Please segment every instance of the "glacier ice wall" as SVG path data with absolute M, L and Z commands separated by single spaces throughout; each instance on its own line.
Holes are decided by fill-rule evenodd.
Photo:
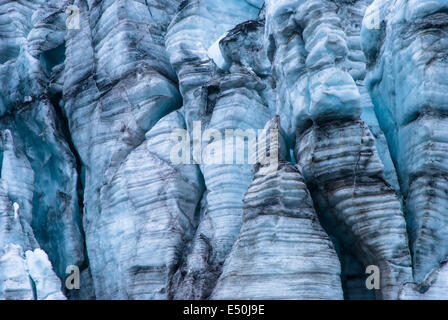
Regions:
M 3 19 L 0 44 L 2 60 L 0 67 L 1 135 L 2 139 L 1 154 L 2 171 L 1 176 L 4 186 L 6 201 L 16 204 L 18 211 L 14 213 L 11 205 L 1 214 L 7 217 L 15 216 L 14 223 L 21 228 L 6 238 L 7 242 L 20 246 L 24 250 L 44 249 L 52 262 L 55 271 L 60 278 L 64 278 L 67 265 L 87 266 L 86 261 L 78 191 L 79 177 L 74 150 L 67 139 L 65 123 L 59 117 L 60 109 L 54 102 L 54 94 L 50 89 L 53 77 L 60 68 L 63 61 L 63 47 L 59 46 L 63 42 L 65 30 L 61 28 L 64 21 L 54 14 L 59 9 L 51 2 L 45 4 L 45 8 L 40 7 L 44 2 L 31 2 L 1 1 L 0 6 Z M 51 67 L 55 73 L 48 73 Z M 37 298 L 47 296 L 37 294 Z
M 204 57 L 209 65 L 209 80 L 194 90 L 190 101 L 189 92 L 184 94 L 184 107 L 187 124 L 199 120 L 205 130 L 210 129 L 224 136 L 227 129 L 240 130 L 241 138 L 244 142 L 244 132 L 248 129 L 262 129 L 270 117 L 269 103 L 270 85 L 262 67 L 252 61 L 241 62 L 237 55 L 257 55 L 254 49 L 264 29 L 264 24 L 258 21 L 252 20 L 237 26 L 221 39 L 219 45 L 229 64 L 231 65 L 227 73 L 223 73 L 215 67 L 213 60 L 209 57 Z M 205 186 L 203 218 L 200 223 L 191 249 L 191 254 L 181 268 L 185 273 L 180 280 L 176 298 L 205 298 L 210 294 L 221 271 L 222 266 L 234 243 L 240 229 L 243 203 L 242 198 L 253 177 L 252 164 L 238 164 L 233 159 L 231 164 L 208 163 L 204 160 L 199 163 Z M 209 147 L 221 152 L 220 148 L 226 148 L 219 140 L 213 141 L 205 138 L 200 143 L 204 154 Z M 246 41 L 247 47 L 237 53 L 232 47 L 240 47 Z M 203 159 L 206 157 L 193 151 L 193 159 Z M 246 146 L 236 146 L 241 152 L 245 151 Z M 258 60 L 263 61 L 262 51 Z M 208 261 L 205 265 L 197 261 Z M 182 82 L 182 72 L 178 73 Z M 198 109 L 193 111 L 191 107 Z
M 435 268 L 447 258 L 448 250 L 447 218 L 446 214 L 447 202 L 447 160 L 446 156 L 447 144 L 446 136 L 447 120 L 446 115 L 448 99 L 446 94 L 448 67 L 447 61 L 448 3 L 444 1 L 398 1 L 392 4 L 386 1 L 374 1 L 369 9 L 371 16 L 366 15 L 362 32 L 362 45 L 368 61 L 369 69 L 366 81 L 373 100 L 380 125 L 386 136 L 392 158 L 396 167 L 402 192 L 405 199 L 405 209 L 412 251 L 415 281 L 420 282 Z M 372 16 L 378 15 L 378 28 L 365 28 Z
M 446 141 L 448 5 L 445 0 L 265 0 L 0 0 L 0 299 L 443 299 L 447 288 L 447 154 Z M 251 130 L 279 139 L 263 155 L 248 156 L 254 145 L 258 151 L 265 145 L 250 136 Z M 380 290 L 366 288 L 366 266 L 379 266 Z M 70 265 L 80 268 L 80 290 L 71 290 L 65 285 Z M 274 157 L 278 162 L 275 171 L 266 171 L 265 161 Z M 178 132 L 189 143 L 179 151 L 179 139 Z M 228 148 L 227 134 L 230 129 L 235 134 Z M 181 151 L 181 162 L 173 160 Z M 237 154 L 248 155 L 239 162 Z
M 298 167 L 290 162 L 284 160 L 286 150 L 280 146 L 279 151 L 280 160 L 277 170 L 272 170 L 267 173 L 262 173 L 263 165 L 259 163 L 254 168 L 254 178 L 243 198 L 243 211 L 241 228 L 237 239 L 223 267 L 222 273 L 212 294 L 212 299 L 342 299 L 343 295 L 341 283 L 340 266 L 334 246 L 321 226 L 314 209 L 308 189 Z M 265 130 L 279 128 L 279 119 L 277 118 L 268 122 Z M 302 246 L 291 246 L 292 243 L 307 243 Z M 271 153 L 273 147 L 269 145 Z
M 339 17 L 344 11 L 339 9 L 339 5 L 331 1 L 267 1 L 267 17 L 270 28 L 267 34 L 268 52 L 274 65 L 276 79 L 282 89 L 277 91 L 277 108 L 283 109 L 285 128 L 291 132 L 290 141 L 296 141 L 295 150 L 297 161 L 303 169 L 303 173 L 327 228 L 345 247 L 354 248 L 356 256 L 366 265 L 375 264 L 381 268 L 382 283 L 380 295 L 384 298 L 396 297 L 401 284 L 411 280 L 411 266 L 405 222 L 397 195 L 385 178 L 383 166 L 377 151 L 374 138 L 369 128 L 360 118 L 364 102 L 355 79 L 362 79 L 362 63 L 353 63 L 360 50 L 349 46 L 355 36 L 346 33 L 343 19 Z M 377 232 L 379 225 L 383 228 L 381 233 Z

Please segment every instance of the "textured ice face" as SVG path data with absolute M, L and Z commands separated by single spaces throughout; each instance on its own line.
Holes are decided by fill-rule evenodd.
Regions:
M 443 298 L 447 288 L 445 260 L 448 256 L 447 145 L 447 1 L 438 0 L 258 0 L 63 0 L 0 1 L 0 299 L 169 299 L 327 299 L 358 298 L 414 299 Z M 246 132 L 262 130 L 279 139 L 254 163 L 208 163 L 202 160 L 209 150 L 225 149 L 221 141 L 203 132 L 225 137 L 227 129 L 250 142 Z M 172 153 L 178 141 L 171 139 L 176 129 L 189 137 L 188 161 L 172 162 Z M 81 290 L 61 289 L 71 264 L 80 268 Z M 366 265 L 379 266 L 381 290 L 366 291 Z M 233 144 L 239 153 L 248 154 L 250 146 Z M 275 160 L 272 168 L 261 160 Z
M 400 292 L 399 298 L 405 300 L 446 300 L 446 289 L 448 285 L 448 272 L 447 267 L 448 265 L 445 263 L 438 268 L 433 270 L 425 277 L 423 281 L 417 284 L 411 283 L 405 285 Z
M 188 0 L 181 2 L 179 9 L 169 25 L 165 40 L 166 48 L 170 62 L 177 74 L 179 81 L 179 88 L 183 98 L 183 105 L 188 131 L 192 131 L 192 121 L 200 119 L 200 115 L 206 112 L 198 108 L 202 105 L 199 100 L 201 88 L 211 81 L 216 67 L 212 59 L 208 56 L 207 52 L 218 39 L 238 24 L 257 17 L 260 8 L 249 2 L 240 0 Z
M 214 299 L 342 299 L 342 288 L 340 282 L 340 266 L 336 253 L 330 240 L 320 225 L 308 191 L 299 170 L 291 163 L 281 161 L 278 170 L 267 175 L 257 172 L 245 195 L 241 230 L 231 253 L 227 259 L 220 277 L 212 295 Z M 308 246 L 290 246 L 290 241 L 299 242 L 307 242 Z
M 61 291 L 61 285 L 60 280 L 54 272 L 51 264 L 45 252 L 41 249 L 29 250 L 24 253 L 22 247 L 17 244 L 10 244 L 0 249 L 0 299 L 5 300 L 65 300 L 66 298 Z
M 1 172 L 0 177 L 4 186 L 7 208 L 2 214 L 5 223 L 3 227 L 14 225 L 8 232 L 3 232 L 0 251 L 8 244 L 19 245 L 22 250 L 32 250 L 42 247 L 47 253 L 58 276 L 64 279 L 66 266 L 70 264 L 82 265 L 85 259 L 78 198 L 78 176 L 74 155 L 64 133 L 64 123 L 59 121 L 58 111 L 53 104 L 54 93 L 50 88 L 53 77 L 60 73 L 63 60 L 63 50 L 59 49 L 64 40 L 63 19 L 58 12 L 58 8 L 53 2 L 29 1 L 21 3 L 8 1 L 0 3 L 0 11 L 7 22 L 1 27 L 8 36 L 2 37 L 0 45 L 2 58 L 0 66 L 0 100 Z M 56 277 L 57 285 L 47 289 L 47 282 L 38 289 L 42 292 L 41 299 L 56 288 L 60 295 L 60 281 Z M 18 204 L 18 209 L 14 210 L 13 203 Z
M 167 279 L 163 278 L 176 263 L 175 253 L 181 251 L 178 246 L 191 235 L 188 219 L 195 213 L 197 186 L 190 186 L 176 170 L 162 160 L 156 151 L 146 147 L 145 134 L 163 117 L 180 106 L 180 96 L 177 88 L 176 77 L 165 53 L 164 38 L 167 26 L 178 5 L 177 1 L 155 1 L 149 6 L 140 1 L 117 1 L 89 2 L 79 1 L 78 5 L 81 11 L 80 30 L 67 31 L 65 68 L 63 86 L 63 107 L 68 119 L 70 133 L 83 165 L 84 203 L 84 227 L 88 254 L 92 256 L 90 266 L 97 297 L 110 299 L 147 298 L 167 298 Z M 148 283 L 159 274 L 162 278 L 159 282 L 147 287 Z M 181 187 L 191 190 L 184 195 L 177 191 Z M 161 196 L 166 193 L 177 193 L 179 197 Z M 178 230 L 170 237 L 164 237 L 172 229 Z M 172 248 L 171 253 L 164 255 L 167 246 Z M 186 194 L 194 199 L 185 203 Z M 150 232 L 153 227 L 161 233 L 154 234 Z M 169 171 L 168 177 L 164 177 L 163 171 Z M 169 149 L 169 144 L 162 147 Z M 154 248 L 161 248 L 156 253 Z
M 375 139 L 369 128 L 360 118 L 362 113 L 373 129 L 378 131 L 377 124 L 368 113 L 371 103 L 363 84 L 365 64 L 359 43 L 361 16 L 356 10 L 362 11 L 367 5 L 364 1 L 348 4 L 343 2 L 323 1 L 267 1 L 266 17 L 267 21 L 265 36 L 277 86 L 277 108 L 282 126 L 289 135 L 289 140 L 295 147 L 295 155 L 317 205 L 317 209 L 328 231 L 339 240 L 342 246 L 352 252 L 364 265 L 377 264 L 382 271 L 382 289 L 379 295 L 383 298 L 396 298 L 401 284 L 412 279 L 410 257 L 407 242 L 406 228 L 398 197 L 385 179 L 396 181 L 390 162 L 387 176 L 376 146 L 384 146 L 383 153 L 387 154 L 387 148 L 381 140 Z M 379 225 L 384 225 L 383 233 L 379 234 L 375 231 Z M 380 207 L 376 203 L 380 198 L 384 201 Z M 381 134 L 377 134 L 377 138 L 381 139 Z
M 256 73 L 260 69 L 257 60 L 245 60 L 239 58 L 248 55 L 257 55 L 260 48 L 261 36 L 264 29 L 261 21 L 249 21 L 235 27 L 220 41 L 219 45 L 228 62 L 228 72 L 224 73 L 218 71 L 211 60 L 206 62 L 211 67 L 207 71 L 210 77 L 208 81 L 196 89 L 194 94 L 184 93 L 184 109 L 187 116 L 190 107 L 196 108 L 197 112 L 190 115 L 201 121 L 203 130 L 212 129 L 225 136 L 225 131 L 229 129 L 241 131 L 263 129 L 270 116 L 270 82 L 261 75 Z M 222 265 L 230 252 L 240 230 L 243 204 L 242 199 L 253 177 L 252 166 L 247 161 L 239 165 L 235 160 L 230 164 L 213 164 L 201 163 L 200 167 L 206 188 L 201 207 L 201 220 L 185 261 L 181 266 L 175 278 L 177 287 L 174 297 L 180 299 L 200 299 L 209 297 L 221 272 Z M 205 151 L 209 147 L 220 147 L 220 142 L 205 138 L 200 144 Z M 242 150 L 247 154 L 247 145 Z M 242 50 L 234 50 L 237 46 Z
M 362 36 L 362 44 L 369 61 L 367 84 L 371 93 L 380 125 L 385 133 L 400 180 L 401 189 L 406 199 L 406 212 L 413 254 L 415 279 L 420 282 L 434 268 L 447 257 L 448 251 L 447 217 L 445 213 L 447 206 L 447 153 L 447 142 L 446 138 L 447 122 L 446 114 L 448 106 L 447 88 L 448 61 L 447 57 L 448 41 L 448 5 L 446 1 L 415 0 L 390 2 L 384 1 L 373 1 L 371 11 L 377 11 L 380 19 L 379 29 L 363 27 Z
M 59 279 L 53 271 L 51 263 L 48 259 L 47 253 L 40 249 L 36 249 L 33 251 L 25 251 L 25 259 L 26 269 L 30 277 L 33 282 L 34 288 L 36 294 L 35 299 L 42 300 L 58 300 L 65 299 L 65 297 L 60 290 L 61 286 Z
M 361 113 L 359 95 L 355 82 L 346 69 L 345 63 L 348 51 L 346 36 L 340 26 L 341 20 L 337 13 L 337 7 L 335 3 L 330 1 L 286 1 L 267 1 L 266 17 L 267 21 L 265 34 L 267 45 L 268 54 L 273 65 L 273 73 L 280 79 L 277 94 L 277 112 L 281 114 L 282 126 L 293 140 L 296 131 L 300 133 L 307 128 L 311 120 L 327 118 L 356 118 Z

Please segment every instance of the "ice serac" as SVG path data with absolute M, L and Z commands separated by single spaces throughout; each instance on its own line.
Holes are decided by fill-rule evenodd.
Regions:
M 43 250 L 39 249 L 23 252 L 23 248 L 19 245 L 15 244 L 9 244 L 0 250 L 0 300 L 65 300 L 66 296 L 62 293 L 60 280 L 53 270 L 51 263 Z
M 0 299 L 372 299 L 446 299 L 448 247 L 448 118 L 448 2 L 442 0 L 0 0 Z M 278 153 L 253 148 L 266 132 L 278 129 Z M 381 290 L 366 290 L 367 265 L 380 266 Z M 65 288 L 67 266 L 79 266 L 81 291 Z
M 176 258 L 181 250 L 179 246 L 188 238 L 195 209 L 196 181 L 185 182 L 185 177 L 170 166 L 166 158 L 161 159 L 152 150 L 148 150 L 145 135 L 160 119 L 180 106 L 181 98 L 177 88 L 177 80 L 165 53 L 164 38 L 167 26 L 178 5 L 177 1 L 109 1 L 74 1 L 80 9 L 80 29 L 67 31 L 63 100 L 72 139 L 82 161 L 84 176 L 84 224 L 87 248 L 96 296 L 102 299 L 121 299 L 166 298 L 168 281 L 166 276 L 176 264 Z M 188 192 L 181 194 L 181 187 Z
M 231 253 L 224 264 L 222 273 L 212 295 L 212 299 L 343 299 L 340 277 L 340 264 L 335 250 L 328 236 L 321 226 L 315 212 L 311 198 L 299 169 L 290 162 L 280 161 L 278 170 L 264 176 L 257 170 L 244 198 L 243 220 L 240 233 Z
M 261 0 L 254 1 L 238 0 L 183 0 L 180 4 L 177 12 L 169 26 L 166 38 L 166 46 L 170 61 L 179 79 L 179 85 L 184 101 L 185 116 L 188 130 L 192 131 L 192 121 L 199 119 L 201 110 L 198 110 L 197 96 L 204 85 L 212 79 L 215 68 L 215 64 L 208 54 L 209 49 L 215 42 L 238 24 L 257 17 L 262 4 Z
M 17 157 L 13 152 L 13 145 L 10 133 L 7 129 L 2 135 L 2 157 L 0 164 L 2 168 L 0 182 L 0 299 L 15 300 L 26 300 L 37 299 L 42 300 L 65 299 L 64 295 L 61 291 L 61 283 L 54 271 L 46 253 L 39 248 L 29 223 L 29 217 L 26 217 L 26 208 L 21 212 L 20 205 L 16 202 L 12 202 L 10 198 L 17 186 L 21 184 L 20 177 L 28 177 L 19 175 L 13 181 L 11 173 L 19 174 L 28 172 L 32 181 L 33 179 L 32 170 L 24 157 Z M 7 181 L 13 182 L 9 186 Z
M 64 300 L 65 298 L 64 294 L 60 291 L 61 285 L 60 280 L 53 271 L 51 263 L 48 258 L 47 254 L 42 249 L 36 249 L 33 251 L 29 250 L 25 252 L 25 262 L 27 271 L 32 281 L 35 292 L 35 298 L 38 300 Z
M 347 72 L 351 75 L 357 86 L 360 94 L 361 120 L 366 123 L 375 139 L 375 143 L 379 157 L 384 166 L 383 175 L 386 180 L 400 196 L 400 189 L 395 168 L 391 158 L 386 139 L 380 127 L 374 111 L 374 107 L 369 93 L 365 85 L 365 78 L 367 66 L 367 60 L 362 50 L 360 33 L 361 34 L 362 21 L 367 8 L 373 0 L 359 0 L 355 1 L 340 1 L 336 2 L 338 16 L 341 20 L 341 26 L 346 35 L 347 46 L 346 67 Z
M 373 101 L 380 125 L 386 136 L 394 163 L 397 169 L 401 188 L 405 201 L 405 213 L 407 221 L 413 260 L 414 276 L 417 283 L 422 282 L 433 273 L 448 256 L 448 178 L 448 134 L 448 95 L 448 61 L 447 57 L 448 41 L 448 2 L 443 0 L 419 0 L 403 1 L 374 1 L 369 8 L 370 14 L 364 17 L 362 36 L 362 46 L 369 63 L 369 67 L 366 82 Z
M 0 40 L 0 129 L 2 133 L 4 151 L 2 177 L 8 187 L 8 197 L 15 205 L 17 215 L 30 242 L 23 250 L 41 247 L 46 252 L 59 277 L 65 277 L 65 266 L 74 264 L 81 265 L 85 262 L 84 247 L 78 199 L 78 173 L 76 169 L 76 160 L 64 133 L 64 125 L 59 113 L 60 109 L 50 89 L 53 77 L 60 72 L 63 59 L 63 49 L 64 32 L 61 28 L 63 21 L 57 2 L 51 1 L 2 1 L 0 8 L 2 22 L 0 29 L 2 36 Z
M 199 163 L 206 188 L 204 199 L 202 218 L 188 254 L 179 271 L 178 288 L 174 297 L 178 299 L 203 299 L 210 295 L 221 271 L 222 266 L 236 239 L 241 225 L 242 207 L 242 198 L 253 177 L 252 166 L 248 150 L 254 146 L 258 128 L 262 129 L 270 117 L 269 101 L 272 88 L 268 75 L 269 63 L 262 49 L 263 45 L 261 41 L 265 23 L 261 20 L 253 20 L 242 23 L 232 29 L 232 23 L 258 15 L 259 10 L 242 1 L 230 3 L 226 8 L 223 3 L 217 3 L 226 14 L 213 8 L 205 17 L 207 1 L 190 1 L 185 3 L 171 25 L 167 40 L 167 46 L 172 50 L 179 45 L 179 35 L 175 33 L 179 28 L 178 23 L 185 28 L 190 25 L 179 17 L 199 15 L 208 24 L 221 28 L 220 32 L 212 33 L 196 22 L 192 27 L 199 29 L 192 35 L 201 37 L 196 40 L 200 46 L 195 50 L 183 52 L 195 58 L 181 57 L 171 54 L 171 60 L 180 58 L 177 68 L 181 89 L 183 94 L 187 128 L 192 135 L 194 143 L 201 146 L 202 153 L 193 147 L 192 154 L 194 161 Z M 226 70 L 219 70 L 219 62 L 206 55 L 206 46 L 212 46 L 212 40 L 222 35 L 224 31 L 228 31 L 221 39 L 216 48 L 227 64 Z M 191 35 L 184 35 L 188 39 L 181 43 L 189 49 Z M 215 26 L 218 12 L 221 16 L 222 25 Z M 198 133 L 192 127 L 195 123 L 201 126 Z M 198 67 L 197 63 L 203 63 L 202 68 Z M 202 139 L 196 138 L 203 133 Z M 199 79 L 200 72 L 205 72 Z M 233 130 L 229 135 L 228 130 Z
M 354 62 L 350 55 L 357 52 L 350 50 L 350 40 L 343 28 L 344 19 L 340 17 L 342 2 L 312 0 L 308 1 L 267 1 L 267 26 L 266 35 L 268 50 L 279 89 L 277 101 L 282 126 L 289 135 L 290 141 L 295 141 L 295 154 L 314 199 L 324 225 L 330 233 L 340 239 L 343 246 L 355 250 L 355 254 L 367 265 L 374 264 L 379 266 L 381 271 L 381 290 L 378 297 L 390 299 L 397 298 L 400 285 L 411 280 L 411 263 L 407 241 L 406 226 L 398 197 L 384 175 L 384 167 L 378 155 L 374 138 L 369 128 L 360 118 L 362 111 L 360 91 L 354 78 L 362 78 L 362 66 L 356 63 L 357 71 L 353 68 Z
M 374 149 L 375 147 L 373 138 L 365 124 L 358 120 L 357 122 L 336 123 L 314 127 L 301 136 L 297 146 L 298 162 L 309 177 L 311 188 L 321 195 L 322 199 L 328 207 L 327 216 L 323 218 L 328 220 L 329 224 L 336 223 L 330 229 L 339 227 L 342 229 L 330 231 L 340 235 L 345 234 L 343 241 L 347 247 L 353 240 L 355 251 L 365 265 L 376 265 L 380 267 L 382 278 L 382 298 L 397 298 L 396 294 L 401 284 L 411 280 L 411 270 L 409 250 L 407 246 L 406 226 L 401 211 L 400 203 L 393 189 L 385 181 L 382 175 L 382 165 Z
M 0 250 L 0 300 L 34 300 L 34 292 L 32 282 L 27 272 L 22 247 L 19 245 L 10 244 Z
M 97 255 L 102 254 L 107 263 L 105 268 L 111 272 L 117 267 L 122 271 L 117 273 L 113 282 L 103 280 L 94 287 L 116 297 L 125 297 L 129 299 L 168 299 L 172 294 L 170 289 L 171 278 L 180 263 L 187 245 L 192 238 L 197 224 L 197 208 L 202 192 L 202 183 L 199 171 L 196 166 L 185 164 L 173 165 L 170 161 L 170 153 L 175 143 L 170 141 L 171 130 L 184 129 L 184 120 L 181 114 L 175 111 L 158 122 L 146 135 L 147 139 L 125 158 L 108 185 L 103 187 L 101 199 L 104 203 L 101 216 L 97 218 L 97 224 L 109 226 L 102 229 L 102 237 L 97 239 L 91 253 Z M 113 243 L 110 239 L 116 237 L 118 231 L 120 238 L 120 244 Z

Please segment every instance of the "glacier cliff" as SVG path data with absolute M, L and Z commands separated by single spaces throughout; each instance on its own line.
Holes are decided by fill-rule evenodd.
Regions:
M 0 299 L 446 299 L 448 246 L 448 151 L 447 145 L 448 3 L 444 0 L 121 0 L 0 0 Z M 378 268 L 378 284 L 373 290 L 366 282 L 371 267 Z M 79 289 L 67 284 L 74 279 L 80 283 Z

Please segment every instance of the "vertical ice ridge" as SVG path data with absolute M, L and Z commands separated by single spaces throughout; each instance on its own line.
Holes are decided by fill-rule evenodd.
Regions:
M 0 96 L 1 112 L 0 125 L 3 137 L 10 136 L 7 140 L 14 139 L 14 146 L 7 152 L 3 175 L 9 186 L 9 197 L 19 205 L 18 219 L 22 221 L 24 232 L 31 240 L 31 248 L 22 247 L 24 250 L 42 247 L 48 255 L 59 277 L 65 277 L 65 267 L 69 264 L 80 264 L 84 259 L 83 238 L 81 232 L 77 190 L 77 174 L 73 155 L 63 136 L 56 109 L 60 107 L 52 102 L 52 93 L 49 89 L 52 76 L 61 70 L 60 51 L 56 50 L 64 41 L 63 21 L 60 8 L 53 2 L 35 1 L 2 2 L 0 10 L 7 23 L 1 27 L 5 34 L 0 41 L 0 52 L 6 50 L 8 58 L 0 63 Z M 57 59 L 50 61 L 49 56 L 53 50 L 58 51 Z M 16 55 L 11 56 L 11 45 L 17 48 Z M 11 150 L 17 151 L 17 156 L 11 155 Z M 4 12 L 12 13 L 9 18 Z M 58 243 L 58 239 L 66 240 Z M 8 24 L 8 18 L 13 20 Z
M 257 17 L 259 9 L 245 1 L 232 0 L 228 1 L 220 0 L 215 1 L 205 0 L 183 0 L 180 5 L 176 14 L 170 24 L 166 37 L 166 46 L 170 61 L 179 79 L 179 87 L 183 97 L 186 122 L 188 130 L 192 130 L 192 121 L 199 119 L 204 110 L 198 110 L 198 102 L 195 98 L 200 92 L 200 88 L 212 79 L 215 67 L 213 61 L 207 56 L 207 51 L 211 45 L 228 31 L 240 23 Z
M 447 85 L 447 47 L 448 17 L 447 13 L 448 5 L 445 1 L 412 0 L 391 2 L 383 1 L 374 1 L 370 7 L 370 12 L 375 12 L 379 19 L 378 28 L 367 28 L 370 17 L 365 16 L 362 33 L 362 43 L 364 52 L 369 59 L 369 68 L 366 80 L 381 127 L 385 133 L 398 174 L 402 193 L 405 199 L 405 209 L 411 245 L 415 280 L 419 283 L 433 270 L 448 257 L 448 235 L 447 231 L 448 219 L 445 213 L 448 199 L 446 190 L 448 166 L 447 155 Z
M 448 2 L 444 0 L 265 0 L 205 0 L 0 0 L 0 299 L 66 299 L 135 299 L 365 299 L 441 299 L 447 287 L 448 228 L 447 95 Z M 279 169 L 264 176 L 266 166 L 252 165 L 247 155 L 249 148 L 230 138 L 238 149 L 229 164 L 225 148 L 227 128 L 241 136 L 262 129 L 279 129 Z M 173 160 L 173 151 L 179 145 L 172 135 L 176 131 L 194 145 L 180 164 Z M 377 265 L 380 269 L 380 290 L 366 290 L 366 265 Z M 63 287 L 69 265 L 80 267 L 81 291 Z M 68 6 L 79 10 L 80 28 L 68 24 Z M 206 162 L 211 146 L 222 157 L 212 164 Z M 244 152 L 244 164 L 234 162 Z M 214 129 L 213 140 L 203 137 Z M 269 159 L 267 154 L 256 161 Z
M 137 183 L 139 178 L 135 167 L 136 163 L 142 165 L 142 178 L 150 179 L 146 174 L 155 174 L 160 177 L 160 181 L 144 180 L 149 185 L 154 186 L 153 192 L 163 185 L 161 172 L 169 166 L 155 167 L 156 159 L 145 150 L 145 134 L 163 117 L 179 107 L 181 100 L 177 87 L 176 78 L 165 52 L 164 39 L 167 26 L 178 5 L 178 1 L 130 1 L 129 0 L 87 1 L 74 1 L 80 9 L 80 30 L 68 30 L 66 38 L 67 48 L 63 96 L 65 112 L 68 118 L 71 136 L 81 158 L 85 173 L 85 187 L 84 195 L 85 207 L 84 224 L 93 280 L 97 297 L 113 299 L 163 297 L 163 293 L 153 287 L 145 288 L 150 276 L 145 276 L 146 266 L 153 263 L 142 261 L 148 258 L 147 251 L 131 238 L 141 234 L 141 244 L 152 239 L 139 221 L 151 214 L 141 197 L 146 188 Z M 127 261 L 128 254 L 135 250 L 143 250 L 139 268 L 132 260 Z M 118 223 L 123 214 L 140 227 L 133 228 L 128 224 Z M 127 238 L 125 247 L 122 242 L 117 234 Z M 108 276 L 120 271 L 120 276 L 115 279 Z M 115 253 L 111 254 L 104 252 L 104 248 L 109 248 Z M 117 190 L 126 190 L 124 196 Z M 167 262 L 168 267 L 172 266 L 171 262 Z M 116 255 L 117 250 L 123 255 Z
M 381 175 L 383 168 L 374 148 L 374 140 L 366 125 L 360 121 L 354 122 L 348 121 L 344 123 L 329 123 L 311 128 L 298 139 L 296 150 L 298 164 L 300 164 L 312 190 L 317 191 L 326 203 L 329 211 L 323 217 L 324 221 L 331 226 L 330 231 L 338 236 L 345 235 L 341 240 L 343 245 L 354 248 L 351 242 L 355 242 L 354 251 L 365 265 L 374 264 L 380 267 L 382 276 L 381 291 L 381 297 L 396 299 L 401 284 L 411 280 L 411 264 L 407 241 L 406 227 L 400 204 L 394 191 Z M 377 231 L 381 226 L 381 232 Z
M 331 242 L 319 222 L 304 180 L 296 166 L 288 162 L 280 162 L 278 171 L 265 176 L 256 172 L 254 178 L 245 195 L 242 227 L 231 253 L 224 264 L 222 273 L 212 295 L 213 299 L 343 299 L 340 278 L 340 267 L 338 258 Z
M 187 164 L 171 165 L 169 151 L 173 148 L 174 142 L 170 141 L 171 130 L 185 128 L 183 116 L 176 110 L 160 120 L 146 135 L 147 139 L 125 158 L 108 185 L 103 186 L 101 190 L 101 199 L 104 203 L 101 214 L 96 222 L 99 226 L 97 231 L 102 233 L 102 238 L 92 239 L 92 255 L 102 254 L 102 273 L 97 275 L 96 293 L 100 296 L 107 296 L 116 299 L 168 299 L 171 295 L 171 279 L 182 259 L 182 253 L 197 227 L 196 209 L 202 193 L 202 186 L 199 171 L 196 166 Z M 109 275 L 117 272 L 120 271 L 114 281 L 108 281 Z M 118 234 L 120 235 L 120 242 L 109 241 Z
M 178 289 L 174 299 L 201 299 L 209 297 L 220 273 L 221 268 L 235 241 L 240 228 L 243 203 L 242 198 L 253 176 L 247 145 L 242 146 L 232 139 L 235 132 L 243 140 L 246 133 L 252 131 L 256 137 L 258 129 L 262 129 L 270 118 L 269 99 L 271 89 L 269 81 L 258 75 L 267 63 L 260 38 L 265 26 L 261 21 L 249 21 L 236 26 L 219 43 L 230 64 L 228 72 L 214 71 L 212 79 L 197 90 L 200 114 L 202 130 L 215 130 L 221 135 L 222 139 L 201 142 L 202 150 L 200 167 L 207 190 L 204 196 L 206 209 L 191 246 L 191 251 L 179 271 Z M 221 156 L 216 164 L 207 163 L 206 150 L 213 146 Z M 229 138 L 231 145 L 230 163 L 226 160 L 228 156 L 224 150 Z M 242 164 L 237 163 L 236 154 L 244 154 L 245 159 Z M 255 56 L 250 61 L 243 61 L 238 57 L 245 57 L 244 53 Z M 234 130 L 230 138 L 226 137 L 226 130 Z M 241 49 L 235 50 L 235 45 Z
M 29 218 L 21 215 L 20 207 L 17 202 L 12 203 L 9 197 L 19 196 L 23 196 L 15 190 L 14 180 L 10 174 L 14 172 L 13 168 L 18 167 L 16 173 L 22 170 L 27 170 L 32 171 L 28 163 L 28 167 L 20 168 L 20 166 L 27 163 L 23 158 L 17 158 L 15 162 L 7 164 L 11 159 L 4 160 L 12 156 L 10 153 L 14 147 L 12 141 L 9 131 L 5 131 L 8 138 L 1 140 L 9 140 L 8 142 L 2 141 L 2 151 L 3 155 L 2 164 L 2 172 L 0 180 L 0 223 L 1 227 L 0 234 L 0 299 L 25 300 L 37 299 L 41 300 L 54 299 L 65 299 L 64 295 L 61 291 L 61 284 L 59 279 L 53 270 L 52 265 L 44 251 L 39 248 L 30 225 Z M 33 248 L 40 263 L 29 262 L 29 258 L 33 255 Z M 38 279 L 38 287 L 34 288 L 30 279 L 33 278 Z M 26 214 L 26 207 L 24 207 L 23 214 Z M 8 189 L 9 185 L 11 185 L 11 190 Z M 24 198 L 20 198 L 25 203 Z
M 385 178 L 383 165 L 379 158 L 374 139 L 368 127 L 360 119 L 363 108 L 369 105 L 368 97 L 359 95 L 363 76 L 362 54 L 356 42 L 356 28 L 347 25 L 346 17 L 349 4 L 330 1 L 267 1 L 267 20 L 266 39 L 268 43 L 268 54 L 273 64 L 273 70 L 279 89 L 277 93 L 277 107 L 280 111 L 282 125 L 290 135 L 290 142 L 296 140 L 295 153 L 298 164 L 302 166 L 305 178 L 311 190 L 319 211 L 328 229 L 342 240 L 343 245 L 353 249 L 352 243 L 356 243 L 355 252 L 365 264 L 377 264 L 382 270 L 382 288 L 380 298 L 397 298 L 399 286 L 412 277 L 405 222 L 397 195 Z M 371 225 L 387 224 L 384 232 L 378 233 Z M 375 199 L 387 198 L 387 206 L 377 207 Z M 388 180 L 393 181 L 394 176 L 389 165 Z
M 204 265 L 205 269 L 196 270 L 188 267 L 188 259 L 185 268 L 199 272 L 212 286 L 227 255 L 230 251 L 240 228 L 242 208 L 242 198 L 252 178 L 252 165 L 247 164 L 248 159 L 242 164 L 236 164 L 234 157 L 231 164 L 210 164 L 204 163 L 200 165 L 207 191 L 206 197 L 207 207 L 206 215 L 199 226 L 193 245 L 193 256 L 197 246 L 202 246 L 205 240 L 212 255 L 209 259 L 209 265 Z M 214 103 L 213 112 L 204 130 L 208 128 L 218 130 L 224 139 L 226 129 L 241 129 L 242 131 L 262 129 L 269 118 L 269 111 L 263 99 L 257 91 L 257 86 L 264 86 L 257 77 L 249 74 L 243 69 L 237 69 L 226 75 L 218 78 L 216 83 L 219 88 L 219 93 Z M 185 275 L 182 286 L 188 286 L 183 290 L 188 291 L 192 290 L 189 278 L 196 278 L 193 272 Z M 216 142 L 203 141 L 203 150 L 210 144 L 215 144 L 215 149 L 224 148 L 224 140 Z M 198 296 L 192 292 L 182 298 L 202 298 L 211 293 L 206 290 Z M 246 146 L 242 150 L 237 146 L 239 153 L 248 154 Z M 206 159 L 204 150 L 201 158 Z

